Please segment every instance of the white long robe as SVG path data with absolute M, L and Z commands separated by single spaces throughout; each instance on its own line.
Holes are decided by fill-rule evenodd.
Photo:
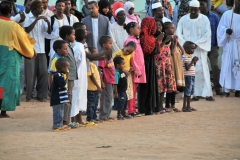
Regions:
M 72 92 L 72 100 L 71 117 L 72 117 L 76 116 L 79 112 L 80 111 L 86 111 L 87 103 L 87 90 L 88 84 L 87 75 L 86 56 L 83 43 L 75 42 L 73 47 L 74 55 L 76 61 L 77 69 L 78 80 L 74 80 L 74 86 Z
M 113 41 L 113 51 L 114 53 L 118 51 L 123 48 L 124 44 L 124 43 L 127 39 L 128 38 L 128 34 L 124 28 L 123 27 L 123 26 L 118 25 L 118 23 L 116 22 L 110 25 L 110 35 Z
M 235 49 L 234 51 L 234 42 L 236 39 L 240 39 L 240 14 L 238 14 L 234 13 L 232 23 L 233 34 L 230 37 L 230 41 L 228 42 L 226 31 L 229 27 L 230 29 L 230 23 L 232 15 L 232 10 L 230 10 L 225 12 L 222 16 L 218 26 L 217 33 L 218 45 L 222 47 L 223 47 L 222 60 L 221 70 L 220 75 L 220 82 L 221 86 L 226 90 L 224 91 L 231 89 L 240 90 L 240 71 L 238 71 L 236 77 L 234 77 L 233 70 L 234 63 L 235 59 L 235 52 L 239 52 L 238 53 L 240 59 L 240 50 L 236 51 Z
M 212 96 L 212 91 L 210 79 L 210 75 L 207 60 L 207 55 L 211 48 L 211 31 L 209 19 L 205 15 L 201 14 L 199 14 L 198 18 L 194 19 L 190 19 L 190 14 L 187 14 L 181 18 L 178 24 L 177 30 L 177 34 L 179 39 L 180 44 L 183 45 L 186 41 L 190 41 L 196 44 L 198 46 L 197 47 L 194 52 L 193 56 L 197 56 L 199 59 L 197 63 L 196 62 L 195 71 L 196 73 L 195 78 L 195 82 L 194 95 L 197 96 L 207 97 L 208 96 Z

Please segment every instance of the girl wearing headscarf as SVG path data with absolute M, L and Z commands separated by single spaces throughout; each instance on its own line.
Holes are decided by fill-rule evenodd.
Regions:
M 134 14 L 134 9 L 135 7 L 133 3 L 129 1 L 127 1 L 124 5 L 124 9 L 126 13 L 126 19 L 125 23 L 128 24 L 130 22 L 134 22 L 138 23 L 139 26 L 141 26 L 141 20 L 139 16 L 140 15 Z
M 109 18 L 109 22 L 111 20 L 112 16 L 112 11 L 110 2 L 107 1 L 109 0 L 100 0 L 98 3 L 99 9 L 99 13 Z

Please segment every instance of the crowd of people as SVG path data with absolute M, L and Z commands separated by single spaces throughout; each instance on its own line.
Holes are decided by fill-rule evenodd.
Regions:
M 145 115 L 162 114 L 170 112 L 191 112 L 197 110 L 191 106 L 191 101 L 197 101 L 203 98 L 209 101 L 214 101 L 212 86 L 213 82 L 216 94 L 228 97 L 233 89 L 236 97 L 240 97 L 240 29 L 238 25 L 240 21 L 240 0 L 235 0 L 235 4 L 232 10 L 225 10 L 214 1 L 202 0 L 181 1 L 177 2 L 174 11 L 170 3 L 166 0 L 146 0 L 147 15 L 141 19 L 139 15 L 134 13 L 135 5 L 130 1 L 125 2 L 118 1 L 114 2 L 106 0 L 86 0 L 81 13 L 77 9 L 75 0 L 57 0 L 53 7 L 48 7 L 48 0 L 25 0 L 23 9 L 12 0 L 0 2 L 0 26 L 1 30 L 0 49 L 0 90 L 2 99 L 0 104 L 1 118 L 8 117 L 7 111 L 14 111 L 20 103 L 21 96 L 25 86 L 27 103 L 34 98 L 41 102 L 45 102 L 48 96 L 50 97 L 50 105 L 53 109 L 53 124 L 52 128 L 54 132 L 66 131 L 81 126 L 97 126 L 101 121 L 110 122 L 138 117 Z M 183 90 L 183 104 L 181 109 L 175 108 L 175 101 L 178 90 Z M 218 48 L 223 47 L 221 70 L 218 65 Z M 220 10 L 219 15 L 211 11 L 211 5 Z M 111 110 L 117 110 L 117 118 L 111 117 Z M 211 82 L 208 59 L 209 57 L 213 78 Z M 86 112 L 86 121 L 82 119 L 82 113 Z

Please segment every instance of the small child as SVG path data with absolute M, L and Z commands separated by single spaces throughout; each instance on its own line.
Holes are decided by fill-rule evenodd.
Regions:
M 101 73 L 101 86 L 103 90 L 103 92 L 101 96 L 100 108 L 99 115 L 99 119 L 105 121 L 111 122 L 115 120 L 114 119 L 110 117 L 112 107 L 113 91 L 113 84 L 115 84 L 115 69 L 113 60 L 111 56 L 112 55 L 108 56 L 108 59 L 106 59 L 99 61 L 98 68 L 99 66 L 99 73 Z M 102 52 L 109 50 L 112 50 L 112 41 L 111 37 L 107 36 L 103 36 L 99 38 L 99 43 L 102 48 Z
M 68 95 L 66 87 L 67 79 L 65 80 L 63 76 L 63 74 L 67 74 L 68 72 L 68 68 L 70 64 L 64 58 L 60 58 L 55 62 L 56 72 L 54 73 L 53 80 L 51 85 L 50 94 L 51 95 L 50 102 L 51 107 L 52 105 L 53 111 L 53 128 L 52 126 L 53 132 L 58 132 L 70 130 L 71 128 L 65 125 L 63 125 L 64 107 L 64 104 L 68 102 L 69 102 Z
M 190 101 L 191 94 L 192 96 L 194 93 L 195 74 L 195 67 L 197 60 L 198 62 L 198 57 L 192 57 L 192 55 L 197 46 L 193 43 L 189 41 L 186 41 L 183 46 L 184 50 L 185 50 L 185 54 L 183 56 L 183 65 L 185 81 L 184 96 L 183 106 L 182 111 L 185 112 L 189 112 L 196 111 L 196 109 L 192 108 L 191 109 L 190 103 L 191 99 Z
M 98 122 L 96 111 L 98 106 L 98 101 L 99 97 L 98 94 L 101 93 L 102 93 L 101 85 L 101 81 L 97 66 L 91 61 L 90 62 L 90 75 L 88 75 L 88 81 L 87 98 L 87 115 L 86 119 L 89 125 L 95 126 L 98 124 L 93 124 Z M 95 47 L 89 47 L 89 51 L 93 54 L 97 54 L 98 53 Z M 94 123 L 90 123 L 90 122 L 94 122 Z
M 77 74 L 77 68 L 75 59 L 73 50 L 71 45 L 69 45 L 75 41 L 75 31 L 73 27 L 69 26 L 62 26 L 60 29 L 59 33 L 60 37 L 68 43 L 68 47 L 67 49 L 68 53 L 67 56 L 64 57 L 69 63 L 70 64 L 69 69 L 68 79 L 67 83 L 68 85 L 69 99 L 70 103 L 66 103 L 65 107 L 64 108 L 64 124 L 68 124 L 70 127 L 75 128 L 79 126 L 79 124 L 70 122 L 69 124 L 70 118 L 71 107 L 72 97 L 72 92 L 74 84 L 74 80 L 76 80 L 78 79 Z
M 136 75 L 135 70 L 139 70 L 139 69 L 135 61 L 134 60 L 133 55 L 134 57 L 134 52 L 136 49 L 136 43 L 132 41 L 129 41 L 124 47 L 124 48 L 120 50 L 115 53 L 114 52 L 114 57 L 119 56 L 123 58 L 125 62 L 124 69 L 124 71 L 128 71 L 130 73 L 135 72 L 133 76 L 137 76 L 137 73 Z M 134 97 L 133 92 L 133 88 L 132 75 L 130 74 L 127 77 L 127 82 L 128 86 L 126 92 L 128 99 L 129 100 L 133 98 Z M 127 110 L 125 110 L 121 113 L 124 118 L 129 119 L 134 117 L 128 114 L 127 115 Z M 116 65 L 115 66 L 116 68 Z
M 116 56 L 114 59 L 115 71 L 116 81 L 116 85 L 114 85 L 114 105 L 113 109 L 117 110 L 117 119 L 120 120 L 124 120 L 124 116 L 122 115 L 123 111 L 127 109 L 127 100 L 128 100 L 126 92 L 128 86 L 127 77 L 127 76 L 131 74 L 127 71 L 124 71 L 125 60 L 121 57 L 120 56 Z

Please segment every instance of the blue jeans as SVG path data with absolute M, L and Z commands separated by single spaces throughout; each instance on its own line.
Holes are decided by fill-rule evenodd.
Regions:
M 185 78 L 185 85 L 184 92 L 184 96 L 190 96 L 194 94 L 194 90 L 195 76 L 184 76 Z
M 56 129 L 62 127 L 63 125 L 64 108 L 64 104 L 60 104 L 52 106 L 53 110 L 53 125 L 52 129 Z
M 87 94 L 87 116 L 86 120 L 89 121 L 90 121 L 97 118 L 96 109 L 97 111 L 98 103 L 99 96 L 98 95 L 98 91 L 89 91 L 88 89 Z
M 113 109 L 119 111 L 123 111 L 127 109 L 127 102 L 128 100 L 126 92 L 118 92 L 118 98 L 114 98 L 114 104 Z
M 226 5 L 225 4 L 221 4 L 220 6 L 216 8 L 216 11 L 222 14 L 226 11 L 228 11 L 228 9 Z

